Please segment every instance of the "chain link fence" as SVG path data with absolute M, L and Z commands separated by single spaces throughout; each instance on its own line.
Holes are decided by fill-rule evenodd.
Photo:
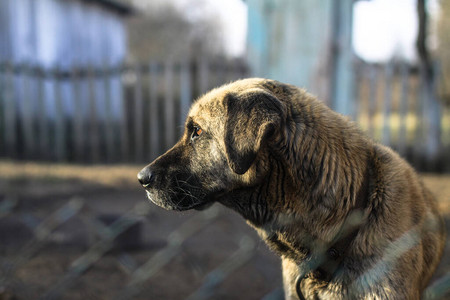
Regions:
M 5 197 L 0 203 L 0 222 L 3 244 L 0 248 L 2 255 L 0 261 L 0 299 L 160 299 L 152 283 L 162 279 L 158 273 L 174 264 L 180 263 L 179 259 L 189 249 L 186 245 L 217 223 L 223 222 L 224 209 L 217 205 L 205 211 L 183 216 L 183 220 L 168 230 L 155 225 L 155 211 L 160 209 L 144 201 L 136 202 L 133 207 L 123 214 L 100 214 L 93 204 L 83 197 L 74 197 L 58 202 L 59 207 L 45 213 L 26 209 L 24 201 L 13 198 Z M 187 284 L 191 275 L 197 273 L 196 278 L 186 294 L 176 294 L 178 282 L 173 282 L 175 295 L 162 297 L 166 299 L 227 299 L 216 295 L 221 285 L 228 279 L 238 274 L 240 269 L 254 259 L 259 248 L 255 236 L 237 231 L 231 238 L 233 245 L 227 244 L 228 249 L 207 268 L 196 266 L 195 262 L 183 261 L 188 264 L 189 274 L 178 274 L 180 282 Z M 116 276 L 119 272 L 122 279 L 114 288 L 114 292 L 104 295 L 95 291 L 95 287 L 87 287 L 84 277 L 90 277 L 89 273 L 96 269 L 102 268 L 102 260 L 104 264 L 116 266 L 114 273 L 105 276 Z M 32 286 L 27 279 L 35 269 L 36 259 L 43 255 L 50 258 L 50 264 L 61 264 L 59 256 L 65 257 L 64 267 L 60 265 L 55 272 L 52 266 L 42 264 L 36 274 L 40 287 Z M 164 237 L 156 247 L 150 246 L 150 252 L 143 237 L 151 230 L 158 231 Z M 276 288 L 264 294 L 265 299 L 279 299 L 281 290 Z M 16 237 L 24 241 L 19 245 L 13 241 Z M 46 280 L 46 272 L 52 272 L 51 280 Z M 107 281 L 99 281 L 96 285 L 108 285 Z M 68 249 L 79 249 L 83 250 L 64 252 Z M 64 248 L 64 243 L 70 247 Z M 79 286 L 84 281 L 84 286 Z

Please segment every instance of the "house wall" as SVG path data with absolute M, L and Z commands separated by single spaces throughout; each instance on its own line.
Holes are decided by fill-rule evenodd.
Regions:
M 0 62 L 23 63 L 46 67 L 68 68 L 72 66 L 82 67 L 88 65 L 99 67 L 107 65 L 112 66 L 119 64 L 124 60 L 126 53 L 126 35 L 124 26 L 120 15 L 95 3 L 83 1 L 53 0 L 0 0 Z
M 5 63 L 17 67 L 37 67 L 43 70 L 70 71 L 74 69 L 99 69 L 116 67 L 122 64 L 126 56 L 126 32 L 121 15 L 96 3 L 78 0 L 0 0 L 0 64 Z M 75 112 L 75 91 L 79 94 L 79 103 L 83 118 L 88 118 L 91 106 L 98 107 L 100 120 L 106 119 L 106 113 L 100 109 L 108 101 L 111 107 L 111 116 L 115 119 L 121 118 L 122 102 L 122 87 L 119 73 L 93 77 L 83 76 L 76 81 L 54 75 L 43 76 L 22 68 L 14 76 L 11 85 L 15 109 L 19 119 L 33 117 L 39 113 L 38 103 L 29 97 L 39 92 L 39 85 L 42 80 L 46 118 L 54 120 L 60 104 L 60 112 L 71 119 Z M 110 97 L 105 94 L 105 83 L 110 87 Z M 95 94 L 95 102 L 91 103 L 92 94 Z M 60 96 L 62 104 L 57 103 Z M 25 93 L 28 88 L 31 92 Z M 56 90 L 60 91 L 58 96 Z

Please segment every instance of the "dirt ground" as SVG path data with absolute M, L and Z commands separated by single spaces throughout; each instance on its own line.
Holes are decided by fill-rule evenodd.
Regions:
M 123 214 L 139 203 L 145 202 L 145 196 L 136 179 L 136 175 L 142 166 L 138 165 L 106 166 L 88 166 L 0 161 L 0 299 L 37 299 L 58 287 L 75 261 L 87 251 L 99 238 L 86 223 L 86 219 L 97 220 L 99 216 L 117 216 Z M 280 259 L 273 255 L 240 216 L 227 209 L 217 206 L 218 216 L 183 243 L 174 257 L 142 285 L 132 299 L 185 299 L 200 288 L 211 271 L 229 261 L 232 254 L 238 250 L 243 236 L 250 237 L 256 248 L 249 258 L 222 279 L 220 273 L 213 274 L 219 283 L 212 296 L 206 299 L 263 299 L 277 299 L 281 285 Z M 171 233 L 185 226 L 185 222 L 194 217 L 198 212 L 173 213 L 165 211 L 149 203 L 151 208 L 149 213 L 132 234 L 140 242 L 129 246 L 125 237 L 123 243 L 105 254 L 80 276 L 69 277 L 56 299 L 114 299 L 129 285 L 132 272 L 168 247 L 167 240 Z M 39 223 L 74 197 L 82 200 L 88 208 L 61 225 L 30 255 L 30 242 Z M 448 232 L 450 232 L 450 175 L 423 174 L 425 183 L 436 195 L 445 218 Z M 450 243 L 447 244 L 443 260 L 434 278 L 439 278 L 450 271 Z M 5 203 L 14 203 L 14 207 L 9 213 Z

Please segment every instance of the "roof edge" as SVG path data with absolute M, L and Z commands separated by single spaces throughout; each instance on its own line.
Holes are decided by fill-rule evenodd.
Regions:
M 133 6 L 124 3 L 119 1 L 113 0 L 82 0 L 85 2 L 98 3 L 116 11 L 117 12 L 121 14 L 126 15 L 134 14 L 136 11 Z

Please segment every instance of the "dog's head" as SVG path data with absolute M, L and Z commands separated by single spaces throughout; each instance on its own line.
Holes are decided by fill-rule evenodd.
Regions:
M 138 179 L 145 189 L 150 200 L 165 209 L 185 210 L 193 208 L 200 209 L 205 207 L 234 190 L 256 185 L 265 174 L 264 164 L 266 152 L 260 150 L 267 147 L 275 133 L 279 133 L 284 119 L 285 111 L 284 104 L 268 89 L 264 88 L 259 79 L 247 79 L 230 84 L 214 90 L 200 98 L 191 108 L 186 121 L 184 135 L 173 147 L 139 172 Z

